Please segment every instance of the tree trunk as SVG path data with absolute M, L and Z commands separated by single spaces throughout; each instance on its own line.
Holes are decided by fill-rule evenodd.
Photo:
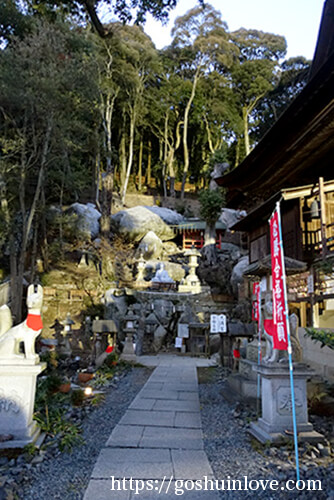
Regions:
M 25 204 L 25 143 L 23 143 L 21 161 L 23 162 L 21 166 L 21 178 L 19 188 L 20 207 L 23 224 L 22 235 L 22 240 L 19 252 L 13 235 L 11 238 L 11 256 L 10 260 L 11 274 L 11 298 L 12 312 L 16 323 L 20 323 L 22 316 L 23 280 L 28 240 L 40 195 L 44 179 L 44 175 L 53 125 L 53 119 L 51 114 L 48 120 L 41 157 L 41 161 L 37 184 L 28 217 Z
M 136 118 L 136 112 L 135 107 L 133 107 L 130 112 L 130 122 L 129 145 L 129 152 L 126 176 L 122 193 L 121 200 L 122 204 L 124 205 L 125 203 L 126 193 L 132 166 L 133 160 L 133 153 L 134 137 Z
M 239 164 L 240 160 L 240 154 L 241 140 L 239 135 L 238 137 L 236 147 L 235 165 L 236 168 Z
M 107 171 L 105 175 L 103 176 L 102 181 L 102 198 L 101 215 L 100 224 L 101 228 L 101 232 L 104 237 L 108 237 L 110 232 L 111 226 L 110 218 L 111 214 L 112 202 L 113 175 L 113 172 Z
M 138 169 L 138 189 L 140 193 L 142 190 L 142 168 L 143 150 L 143 140 L 141 137 L 139 150 Z
M 41 224 L 43 241 L 42 244 L 41 251 L 43 263 L 43 268 L 46 272 L 49 271 L 49 252 L 47 234 L 47 228 L 45 212 L 45 197 L 44 186 L 41 193 Z
M 215 224 L 209 224 L 207 223 L 205 231 L 205 237 L 204 246 L 202 249 L 202 253 L 203 257 L 208 265 L 215 265 L 217 262 L 216 238 L 216 233 Z
M 198 67 L 194 77 L 191 94 L 186 106 L 184 114 L 184 118 L 183 123 L 184 123 L 183 134 L 183 140 L 184 160 L 184 164 L 182 181 L 181 192 L 181 199 L 184 199 L 185 184 L 189 168 L 189 153 L 187 140 L 189 115 L 190 109 L 195 96 L 198 79 L 199 75 L 200 67 Z
M 203 116 L 205 124 L 207 135 L 208 144 L 210 152 L 211 152 L 213 155 L 215 151 L 214 149 L 211 132 L 207 117 L 205 114 Z
M 170 196 L 174 198 L 175 198 L 176 195 L 175 190 L 175 170 L 174 165 L 175 155 L 175 151 L 179 148 L 181 141 L 181 139 L 180 128 L 183 122 L 181 121 L 180 120 L 177 124 L 176 129 L 176 137 L 175 146 L 170 145 L 170 150 L 168 160 L 168 169 L 170 181 Z
M 151 139 L 149 139 L 148 144 L 148 149 L 147 168 L 146 176 L 147 180 L 147 185 L 149 186 L 151 182 L 151 172 L 152 154 L 152 144 Z
M 169 180 L 169 192 L 171 197 L 175 198 L 175 177 L 174 160 L 174 156 L 175 150 L 173 146 L 170 146 L 170 147 L 167 159 L 167 169 Z
M 31 259 L 30 279 L 30 283 L 33 283 L 35 279 L 35 274 L 37 257 L 37 253 L 38 233 L 38 227 L 39 223 L 40 222 L 36 221 L 33 228 L 33 245 Z
M 166 178 L 168 174 L 168 127 L 169 115 L 168 110 L 165 115 L 164 128 L 164 140 L 163 161 L 162 179 L 163 185 L 163 195 L 165 198 L 168 196 L 167 187 L 167 180 Z
M 247 157 L 250 152 L 249 131 L 248 126 L 248 111 L 247 107 L 243 107 L 242 111 L 243 117 L 243 125 L 244 137 L 245 151 Z
M 98 209 L 101 210 L 100 201 L 100 167 L 101 163 L 100 152 L 99 150 L 96 155 L 95 166 L 95 202 Z
M 102 121 L 105 138 L 104 145 L 105 143 L 106 165 L 106 172 L 102 179 L 102 193 L 101 220 L 100 222 L 102 235 L 106 237 L 110 234 L 110 218 L 112 211 L 112 200 L 114 184 L 114 168 L 112 162 L 112 118 L 115 100 L 118 92 L 115 92 L 112 96 L 109 92 L 105 98 L 105 103 L 102 97 Z
M 121 166 L 120 177 L 120 184 L 121 188 L 120 191 L 122 191 L 125 183 L 126 173 L 126 139 L 124 130 L 121 137 L 120 146 L 120 162 Z

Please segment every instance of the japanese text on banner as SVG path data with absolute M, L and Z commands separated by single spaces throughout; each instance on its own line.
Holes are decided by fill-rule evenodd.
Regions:
M 260 284 L 259 282 L 255 282 L 254 284 L 253 282 L 253 295 L 252 314 L 252 320 L 255 321 L 259 321 L 259 298 Z
M 278 216 L 278 212 L 276 210 L 270 220 L 271 253 L 272 275 L 273 308 L 273 322 L 275 327 L 273 334 L 273 345 L 274 349 L 287 350 L 288 346 L 287 333 L 286 315 L 284 295 L 283 270 L 283 258 L 279 227 Z

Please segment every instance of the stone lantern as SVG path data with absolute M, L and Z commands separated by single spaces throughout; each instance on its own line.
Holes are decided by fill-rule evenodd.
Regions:
M 138 318 L 134 313 L 132 307 L 130 306 L 128 311 L 125 317 L 124 316 L 125 324 L 124 332 L 126 336 L 124 347 L 123 351 L 120 357 L 120 359 L 127 361 L 136 361 L 136 357 L 133 342 L 133 336 L 136 330 L 135 327 L 135 322 Z
M 145 285 L 148 283 L 146 283 L 144 278 L 146 267 L 146 262 L 144 258 L 143 259 L 143 254 L 141 251 L 137 264 L 137 268 L 136 285 L 139 286 Z
M 70 334 L 72 330 L 72 326 L 75 322 L 71 319 L 70 313 L 68 311 L 66 318 L 64 322 L 65 328 L 64 327 L 65 335 L 69 335 Z
M 145 320 L 145 332 L 150 335 L 154 335 L 154 333 L 156 329 L 159 325 L 160 324 L 153 310 Z
M 67 313 L 66 320 L 65 318 L 64 325 L 64 332 L 63 337 L 61 341 L 58 345 L 60 354 L 70 357 L 72 353 L 72 347 L 71 349 L 70 339 L 72 332 L 72 326 L 74 322 L 71 318 L 70 313 Z
M 187 251 L 183 254 L 188 257 L 189 272 L 186 278 L 184 278 L 179 286 L 178 291 L 183 292 L 199 293 L 203 290 L 199 279 L 196 273 L 196 269 L 198 266 L 198 259 L 201 255 L 199 251 L 193 247 Z

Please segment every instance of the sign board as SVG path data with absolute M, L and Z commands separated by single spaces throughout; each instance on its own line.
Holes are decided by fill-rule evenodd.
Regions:
M 182 348 L 182 338 L 178 337 L 176 337 L 175 340 L 175 348 Z
M 314 293 L 314 283 L 313 274 L 309 274 L 309 276 L 307 278 L 307 289 L 309 294 Z
M 178 337 L 183 338 L 189 338 L 189 325 L 185 323 L 179 323 L 178 326 Z
M 261 292 L 266 292 L 267 290 L 267 279 L 266 277 L 262 277 L 260 282 L 260 286 Z
M 226 333 L 227 331 L 226 315 L 222 314 L 219 315 L 215 314 L 211 314 L 210 317 L 210 333 Z

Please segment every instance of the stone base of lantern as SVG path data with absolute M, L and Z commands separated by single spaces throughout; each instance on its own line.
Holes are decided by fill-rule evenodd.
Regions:
M 257 440 L 264 444 L 267 442 L 276 443 L 283 442 L 292 437 L 293 433 L 292 406 L 289 368 L 288 364 L 263 364 L 258 368 L 254 366 L 254 370 L 261 374 L 262 417 L 256 422 L 250 423 L 249 433 L 253 435 Z M 313 429 L 312 424 L 308 421 L 306 380 L 313 372 L 304 365 L 300 364 L 294 366 L 293 376 L 294 380 L 295 404 L 298 437 L 298 441 L 315 442 L 323 441 L 324 437 Z
M 46 368 L 46 363 L 41 363 L 34 365 L 22 361 L 20 364 L 9 364 L 0 366 L 0 449 L 17 448 L 22 448 L 28 444 L 35 443 L 40 433 L 40 429 L 33 419 L 36 385 L 37 376 Z
M 136 356 L 133 344 L 132 334 L 127 334 L 125 341 L 124 348 L 122 353 L 120 357 L 121 360 L 131 362 L 136 362 Z

